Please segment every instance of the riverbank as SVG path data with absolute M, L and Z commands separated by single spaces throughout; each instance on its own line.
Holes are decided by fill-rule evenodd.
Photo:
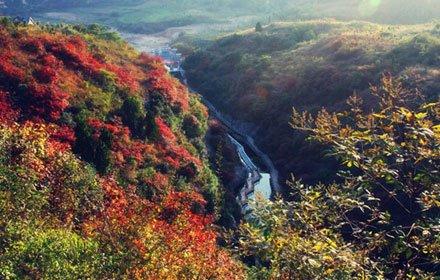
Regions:
M 189 89 L 193 93 L 201 97 L 203 102 L 208 108 L 212 117 L 220 121 L 231 133 L 227 135 L 235 147 L 243 166 L 247 169 L 248 175 L 246 180 L 237 198 L 241 206 L 244 214 L 248 209 L 248 201 L 255 197 L 257 192 L 261 194 L 264 198 L 269 199 L 275 195 L 281 193 L 279 181 L 279 174 L 269 156 L 259 149 L 249 132 L 251 128 L 242 123 L 233 120 L 224 115 L 220 112 L 205 98 L 192 89 L 187 82 L 187 78 L 184 69 L 180 67 L 173 74 L 179 78 Z M 163 47 L 167 54 L 174 51 L 173 55 L 162 58 L 168 63 L 182 65 L 182 56 L 173 49 L 168 47 Z M 247 146 L 265 166 L 269 173 L 262 173 L 261 168 L 257 167 L 247 153 L 244 147 L 237 139 Z M 160 54 L 165 52 L 155 49 L 154 54 Z M 169 61 L 170 57 L 175 57 L 179 61 Z M 234 137 L 230 136 L 234 133 Z
M 238 140 L 245 142 L 248 147 L 259 157 L 260 157 L 267 168 L 269 173 L 271 177 L 271 184 L 274 194 L 280 194 L 282 190 L 279 181 L 279 174 L 272 161 L 269 156 L 262 151 L 255 143 L 254 139 L 246 133 L 250 128 L 250 126 L 231 119 L 220 112 L 205 98 L 202 95 L 202 101 L 208 108 L 213 116 L 223 123 L 230 130 L 237 135 Z
M 254 139 L 251 135 L 252 127 L 241 122 L 236 121 L 218 111 L 211 102 L 210 102 L 200 94 L 193 90 L 191 88 L 187 81 L 187 78 L 184 70 L 179 65 L 178 71 L 171 72 L 180 79 L 182 83 L 186 85 L 192 93 L 196 94 L 201 97 L 203 103 L 208 107 L 211 116 L 220 121 L 230 132 L 229 137 L 235 146 L 244 166 L 248 169 L 249 175 L 244 188 L 245 191 L 241 193 L 239 200 L 243 202 L 250 194 L 255 193 L 255 186 L 259 186 L 262 193 L 266 194 L 270 191 L 270 195 L 263 195 L 269 199 L 272 195 L 281 194 L 281 188 L 279 182 L 279 174 L 272 161 L 269 156 L 262 151 L 255 143 Z M 262 174 L 262 168 L 257 167 L 248 155 L 243 145 L 236 140 L 237 139 L 250 149 L 255 156 L 259 159 L 258 162 L 261 162 L 269 173 L 267 174 Z M 170 57 L 162 57 L 168 63 L 182 65 L 182 55 L 172 48 L 167 46 L 163 48 L 168 55 L 171 52 L 177 52 L 171 56 L 180 59 L 177 61 L 169 61 Z M 267 187 L 261 184 L 261 179 L 264 178 L 266 182 L 269 176 L 270 187 Z M 159 49 L 155 49 L 153 53 L 158 54 L 164 53 Z M 233 138 L 230 134 L 234 134 Z

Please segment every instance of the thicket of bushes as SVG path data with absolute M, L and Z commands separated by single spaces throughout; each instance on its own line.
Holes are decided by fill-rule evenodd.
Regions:
M 380 86 L 371 86 L 371 94 L 378 99 L 378 107 L 371 112 L 357 95 L 348 98 L 348 109 L 332 114 L 323 108 L 314 118 L 310 113 L 294 111 L 291 122 L 292 127 L 305 132 L 315 140 L 329 145 L 333 153 L 343 165 L 337 171 L 343 182 L 336 184 L 321 184 L 310 186 L 294 179 L 289 183 L 293 198 L 289 203 L 279 199 L 273 202 L 257 201 L 257 207 L 249 221 L 243 224 L 239 233 L 234 239 L 240 252 L 250 263 L 250 274 L 256 279 L 437 279 L 440 275 L 440 108 L 439 102 L 427 103 L 416 99 L 420 97 L 415 90 L 409 90 L 390 76 L 383 76 Z

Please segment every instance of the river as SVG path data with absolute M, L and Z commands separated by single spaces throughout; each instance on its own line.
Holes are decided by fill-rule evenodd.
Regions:
M 235 149 L 240 160 L 247 172 L 247 178 L 242 187 L 237 198 L 237 200 L 241 207 L 243 215 L 248 213 L 251 208 L 252 203 L 257 197 L 270 200 L 274 193 L 280 193 L 280 186 L 278 182 L 278 172 L 275 168 L 273 163 L 267 155 L 259 149 L 252 137 L 248 135 L 238 122 L 223 114 L 215 108 L 213 104 L 200 95 L 204 104 L 208 107 L 211 116 L 223 123 L 230 131 L 228 136 Z M 149 43 L 149 48 L 144 46 L 140 50 L 148 51 L 162 57 L 169 69 L 173 63 L 179 65 L 179 68 L 174 71 L 180 76 L 181 80 L 186 84 L 192 93 L 199 94 L 190 88 L 186 81 L 185 72 L 180 66 L 182 61 L 169 61 L 172 56 L 180 59 L 181 55 L 175 49 L 171 48 L 167 45 L 154 49 L 150 48 L 153 44 Z M 140 35 L 133 37 L 124 33 L 124 38 L 135 46 L 139 46 L 141 42 L 148 41 L 149 36 L 141 39 Z M 263 167 L 269 171 L 265 173 L 261 168 L 256 165 L 246 151 L 245 146 L 255 154 L 265 166 Z M 129 39 L 135 39 L 133 42 Z

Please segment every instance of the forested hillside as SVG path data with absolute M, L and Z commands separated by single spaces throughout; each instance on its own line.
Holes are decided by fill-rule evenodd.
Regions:
M 206 160 L 203 138 L 207 128 L 207 111 L 195 96 L 167 73 L 161 61 L 144 54 L 139 54 L 117 36 L 97 26 L 24 26 L 14 24 L 2 17 L 0 28 L 0 279 L 243 279 L 242 266 L 233 259 L 228 252 L 217 245 L 217 231 L 212 227 L 222 203 L 222 193 L 217 179 Z
M 308 182 L 326 181 L 333 180 L 337 166 L 336 162 L 327 156 L 328 152 L 325 146 L 310 145 L 302 133 L 294 132 L 288 124 L 293 106 L 315 112 L 324 106 L 330 111 L 338 111 L 346 107 L 345 99 L 355 91 L 362 96 L 368 91 L 370 83 L 377 83 L 383 73 L 389 72 L 401 79 L 408 86 L 420 88 L 428 100 L 436 100 L 440 91 L 440 26 L 433 24 L 406 26 L 396 26 L 380 25 L 362 22 L 344 22 L 321 20 L 292 23 L 278 23 L 265 26 L 262 31 L 249 30 L 222 37 L 212 42 L 204 41 L 199 45 L 195 45 L 193 52 L 186 60 L 185 66 L 191 85 L 226 113 L 237 119 L 253 124 L 256 131 L 256 139 L 271 156 L 286 180 L 291 172 L 296 176 Z M 365 103 L 373 105 L 372 98 L 367 98 Z M 182 39 L 183 45 L 189 42 Z

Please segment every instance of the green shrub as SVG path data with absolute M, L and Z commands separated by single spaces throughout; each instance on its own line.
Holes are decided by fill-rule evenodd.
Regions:
M 120 110 L 120 115 L 124 124 L 129 127 L 131 132 L 134 137 L 141 139 L 145 137 L 145 116 L 146 116 L 144 108 L 143 101 L 138 97 L 133 96 L 129 96 L 124 102 Z
M 79 279 L 100 279 L 100 274 L 102 270 L 101 264 L 103 260 L 99 250 L 98 243 L 90 239 L 86 239 L 66 229 L 40 229 L 24 223 L 19 223 L 15 224 L 9 224 L 5 231 L 0 235 L 0 239 L 3 246 L 0 256 L 0 276 L 4 279 L 70 279 L 74 280 Z

